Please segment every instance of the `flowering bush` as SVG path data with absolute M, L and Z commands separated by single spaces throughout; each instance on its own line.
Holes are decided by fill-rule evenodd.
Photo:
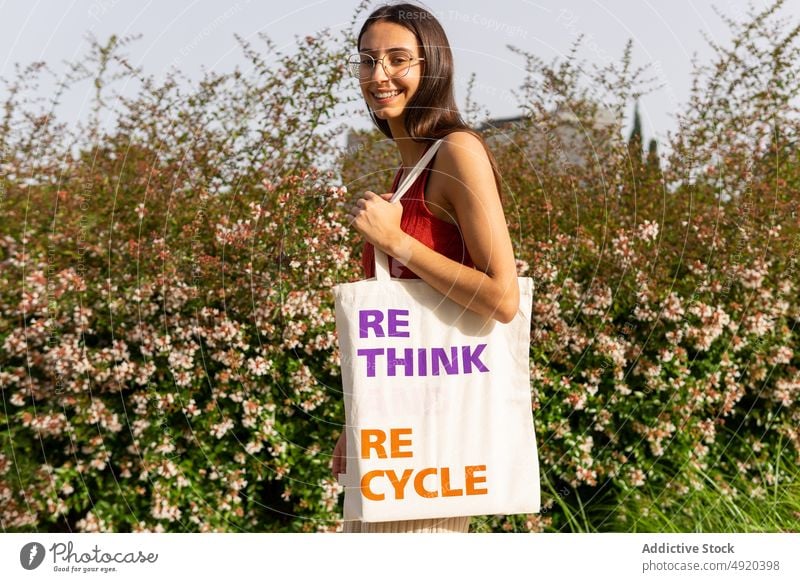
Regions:
M 789 475 L 775 459 L 788 454 L 790 466 L 800 461 L 797 272 L 800 232 L 797 212 L 800 170 L 797 146 L 800 123 L 792 80 L 798 75 L 798 27 L 788 30 L 775 16 L 780 2 L 742 24 L 731 21 L 734 48 L 717 47 L 718 62 L 697 70 L 692 96 L 662 166 L 642 156 L 641 145 L 621 141 L 623 107 L 642 90 L 641 71 L 631 71 L 628 50 L 619 65 L 601 69 L 585 80 L 584 67 L 570 59 L 552 68 L 527 55 L 526 103 L 531 103 L 521 131 L 497 142 L 496 152 L 513 199 L 510 215 L 517 238 L 517 254 L 537 283 L 532 326 L 532 370 L 541 455 L 551 492 L 542 515 L 528 521 L 527 527 L 568 528 L 561 507 L 598 508 L 593 522 L 603 529 L 628 527 L 614 520 L 625 515 L 619 508 L 644 485 L 679 494 L 665 496 L 658 509 L 668 515 L 688 492 L 708 486 L 707 478 L 747 483 L 746 491 L 727 486 L 731 496 L 763 497 L 766 486 L 785 485 Z M 569 143 L 575 164 L 564 156 L 558 126 L 563 120 L 546 112 L 568 111 L 583 140 Z M 526 160 L 517 154 L 532 132 L 542 145 Z M 611 114 L 612 123 L 596 123 L 602 112 Z
M 318 156 L 332 156 L 344 58 L 331 52 L 322 63 L 313 58 L 332 42 L 325 34 L 300 40 L 297 54 L 278 56 L 278 67 L 268 68 L 260 52 L 243 42 L 252 71 L 210 75 L 188 96 L 173 77 L 160 86 L 127 68 L 122 52 L 128 41 L 113 38 L 92 53 L 101 67 L 142 83 L 140 98 L 123 101 L 117 126 L 104 133 L 94 119 L 75 133 L 87 139 L 75 157 L 58 138 L 50 117 L 33 119 L 14 98 L 2 142 L 17 155 L 4 157 L 4 212 L 13 219 L 3 223 L 0 340 L 5 432 L 0 460 L 0 517 L 4 530 L 157 531 L 313 531 L 336 527 L 338 489 L 330 474 L 330 452 L 344 421 L 329 288 L 338 281 L 355 279 L 352 238 L 334 208 L 346 193 L 329 170 L 320 169 Z M 304 73 L 314 65 L 317 76 Z
M 50 103 L 24 101 L 44 65 L 31 65 L 12 84 L 0 132 L 3 220 L 0 226 L 0 386 L 5 427 L 0 455 L 0 522 L 5 531 L 330 531 L 339 528 L 340 492 L 330 473 L 330 454 L 344 418 L 329 287 L 359 277 L 359 243 L 334 207 L 350 191 L 387 186 L 398 164 L 385 156 L 381 137 L 369 132 L 357 146 L 338 151 L 334 138 L 347 114 L 342 64 L 353 38 L 336 43 L 325 33 L 299 40 L 301 50 L 284 56 L 265 38 L 270 67 L 261 51 L 242 41 L 250 70 L 210 74 L 188 92 L 178 73 L 160 85 L 130 66 L 123 54 L 128 38 L 95 46 L 88 64 L 74 66 L 69 83 L 87 78 L 91 63 L 99 70 L 94 115 L 72 134 L 49 113 L 68 83 L 61 85 Z M 476 530 L 555 530 L 571 527 L 568 507 L 579 503 L 596 510 L 596 529 L 626 529 L 623 507 L 644 485 L 685 494 L 713 477 L 724 492 L 756 497 L 788 479 L 781 466 L 769 463 L 780 449 L 800 460 L 797 271 L 799 240 L 796 193 L 800 190 L 797 111 L 791 97 L 798 66 L 797 29 L 787 34 L 773 16 L 781 3 L 744 24 L 731 23 L 738 40 L 709 70 L 698 69 L 694 92 L 661 165 L 620 139 L 624 110 L 648 85 L 630 66 L 630 46 L 620 64 L 599 70 L 588 80 L 573 57 L 551 67 L 522 52 L 528 71 L 522 90 L 523 120 L 515 132 L 499 129 L 489 136 L 503 176 L 505 201 L 521 273 L 535 278 L 531 365 L 544 497 L 542 514 L 474 520 Z M 100 114 L 108 109 L 109 83 L 119 78 L 141 83 L 137 98 L 117 98 L 116 124 L 104 130 Z M 725 486 L 722 475 L 744 475 L 747 491 Z M 610 112 L 609 123 L 596 123 L 602 111 Z M 334 159 L 342 176 L 324 168 Z M 565 118 L 580 132 L 564 132 Z

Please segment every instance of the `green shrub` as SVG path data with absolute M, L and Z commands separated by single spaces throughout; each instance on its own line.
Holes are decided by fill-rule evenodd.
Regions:
M 348 115 L 343 63 L 355 41 L 323 34 L 298 40 L 297 51 L 281 55 L 266 38 L 263 50 L 241 41 L 250 70 L 208 74 L 196 87 L 176 74 L 159 84 L 130 67 L 123 53 L 130 39 L 112 38 L 91 53 L 45 105 L 26 97 L 46 67 L 32 64 L 11 85 L 0 132 L 3 220 L 0 227 L 0 382 L 4 430 L 0 460 L 0 523 L 4 531 L 328 531 L 340 528 L 340 490 L 330 474 L 330 456 L 343 419 L 330 286 L 360 277 L 359 243 L 335 208 L 347 192 L 387 185 L 397 166 L 375 132 L 362 134 L 362 146 L 337 150 L 335 139 Z M 647 517 L 691 512 L 722 495 L 757 499 L 765 491 L 797 491 L 792 462 L 800 461 L 797 269 L 799 245 L 796 192 L 800 191 L 797 103 L 791 99 L 799 62 L 797 32 L 775 18 L 781 2 L 741 24 L 730 21 L 736 41 L 707 69 L 698 69 L 692 95 L 663 160 L 642 156 L 641 146 L 621 139 L 624 111 L 652 85 L 631 64 L 630 44 L 620 62 L 590 73 L 574 56 L 550 66 L 517 49 L 527 66 L 521 93 L 522 118 L 516 127 L 486 131 L 504 178 L 504 198 L 521 271 L 536 280 L 531 357 L 534 411 L 542 471 L 543 510 L 539 515 L 475 518 L 475 531 L 581 531 L 686 529 L 692 520 L 661 521 Z M 88 123 L 71 132 L 48 113 L 71 84 L 93 78 L 95 110 Z M 139 95 L 111 103 L 107 92 L 116 78 L 140 83 Z M 103 129 L 99 120 L 111 109 L 117 113 L 112 127 Z M 701 521 L 697 529 L 725 528 L 725 522 Z M 780 529 L 780 519 L 762 529 Z

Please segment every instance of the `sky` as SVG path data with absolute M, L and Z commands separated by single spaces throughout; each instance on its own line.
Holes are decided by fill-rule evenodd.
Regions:
M 676 128 L 674 115 L 688 99 L 693 57 L 708 63 L 714 54 L 703 35 L 723 45 L 730 41 L 728 27 L 713 9 L 739 20 L 745 18 L 749 3 L 757 9 L 772 3 L 767 0 L 726 0 L 712 3 L 700 0 L 495 0 L 431 0 L 419 3 L 441 20 L 455 57 L 457 101 L 464 108 L 469 74 L 476 73 L 474 97 L 495 119 L 520 114 L 512 92 L 520 86 L 524 72 L 524 60 L 506 47 L 510 44 L 532 53 L 548 62 L 565 55 L 578 35 L 585 35 L 580 58 L 600 65 L 619 58 L 628 39 L 633 39 L 634 65 L 651 64 L 650 73 L 663 87 L 639 101 L 645 139 L 663 139 Z M 7 0 L 0 2 L 0 76 L 7 79 L 14 74 L 14 64 L 44 60 L 58 73 L 64 72 L 63 60 L 75 60 L 88 51 L 87 32 L 104 41 L 111 35 L 142 35 L 127 51 L 133 64 L 158 77 L 165 75 L 171 65 L 177 65 L 192 78 L 198 78 L 204 69 L 225 71 L 247 65 L 233 34 L 254 40 L 259 32 L 268 35 L 284 52 L 291 49 L 296 36 L 304 37 L 328 26 L 334 32 L 350 26 L 358 0 L 229 1 L 195 0 L 146 1 L 118 0 Z M 57 113 L 65 122 L 86 116 L 90 91 L 71 93 Z M 781 14 L 800 21 L 800 0 L 788 0 Z M 355 127 L 371 126 L 365 109 L 362 117 L 352 120 Z

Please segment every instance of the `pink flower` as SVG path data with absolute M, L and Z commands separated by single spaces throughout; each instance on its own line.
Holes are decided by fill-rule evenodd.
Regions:
M 632 486 L 636 487 L 640 487 L 644 485 L 646 481 L 645 474 L 641 469 L 637 468 L 630 469 L 628 474 L 628 478 Z
M 652 222 L 648 220 L 645 220 L 644 223 L 638 226 L 637 235 L 639 239 L 646 242 L 650 242 L 654 241 L 657 237 L 659 232 L 659 224 L 656 222 Z

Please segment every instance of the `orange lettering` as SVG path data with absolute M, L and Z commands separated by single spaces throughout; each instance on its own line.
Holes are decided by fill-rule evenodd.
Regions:
M 487 480 L 486 471 L 486 465 L 464 466 L 465 483 L 464 487 L 453 488 L 451 484 L 451 467 L 429 467 L 416 471 L 411 468 L 404 469 L 401 476 L 394 469 L 368 471 L 361 479 L 361 490 L 364 498 L 373 501 L 382 501 L 386 499 L 386 493 L 377 492 L 372 489 L 372 483 L 375 479 L 384 477 L 388 478 L 394 492 L 394 499 L 401 500 L 405 499 L 405 491 L 413 475 L 413 486 L 417 495 L 423 498 L 452 497 L 467 495 L 488 495 L 488 489 L 485 485 Z M 425 479 L 430 476 L 434 476 L 434 489 L 428 489 L 425 485 Z
M 361 479 L 361 490 L 363 495 L 368 499 L 375 501 L 379 501 L 384 500 L 385 496 L 386 495 L 373 493 L 370 487 L 370 483 L 372 479 L 383 475 L 385 471 L 376 470 L 367 472 Z
M 462 489 L 450 489 L 450 480 L 449 467 L 441 468 L 441 481 L 442 497 L 460 496 L 464 495 Z
M 383 444 L 386 440 L 386 436 L 385 432 L 378 429 L 361 429 L 361 458 L 366 459 L 370 458 L 370 449 L 375 449 L 379 458 L 386 458 L 386 452 Z
M 392 458 L 399 458 L 412 457 L 413 455 L 411 451 L 400 451 L 400 447 L 411 447 L 411 439 L 401 440 L 401 435 L 411 435 L 412 429 L 408 428 L 397 428 L 395 429 L 390 429 L 391 455 Z
M 434 468 L 427 468 L 420 471 L 416 476 L 414 482 L 414 488 L 418 495 L 422 497 L 429 498 L 437 497 L 438 493 L 435 491 L 429 491 L 424 488 L 424 478 L 429 475 L 436 475 L 438 469 Z
M 487 488 L 480 489 L 475 489 L 475 483 L 486 483 L 486 475 L 476 475 L 476 472 L 486 470 L 486 465 L 477 465 L 475 466 L 465 466 L 466 488 L 466 495 L 480 495 L 489 493 Z
M 413 469 L 406 469 L 403 474 L 402 478 L 398 481 L 397 475 L 394 470 L 385 471 L 388 477 L 395 490 L 395 499 L 404 499 L 404 489 L 407 482 L 413 472 Z

